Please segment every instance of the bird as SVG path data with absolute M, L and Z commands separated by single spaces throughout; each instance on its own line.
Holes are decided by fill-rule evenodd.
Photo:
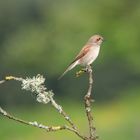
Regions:
M 61 79 L 68 71 L 72 70 L 75 66 L 80 65 L 83 67 L 87 67 L 91 65 L 95 60 L 98 56 L 99 55 L 100 47 L 104 39 L 101 35 L 94 35 L 92 36 L 91 36 L 87 42 L 75 58 L 70 64 L 64 72 L 58 79 Z

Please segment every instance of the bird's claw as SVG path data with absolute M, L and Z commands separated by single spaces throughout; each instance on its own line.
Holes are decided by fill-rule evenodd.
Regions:
M 82 75 L 82 74 L 86 72 L 86 69 L 82 69 L 77 72 L 76 73 L 76 77 L 78 77 Z

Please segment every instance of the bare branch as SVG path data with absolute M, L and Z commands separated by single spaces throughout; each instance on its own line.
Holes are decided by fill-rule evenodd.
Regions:
M 88 66 L 87 69 L 87 71 L 89 75 L 89 86 L 88 91 L 85 96 L 84 98 L 85 104 L 86 115 L 87 115 L 89 126 L 90 136 L 90 140 L 96 140 L 97 138 L 96 133 L 96 129 L 94 125 L 93 118 L 91 110 L 91 102 L 94 100 L 91 99 L 91 95 L 93 83 L 92 70 L 91 66 Z

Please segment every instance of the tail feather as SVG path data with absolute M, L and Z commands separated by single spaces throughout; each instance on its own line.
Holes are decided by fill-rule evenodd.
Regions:
M 78 61 L 73 62 L 75 63 L 71 63 L 61 76 L 58 78 L 58 80 L 62 78 L 66 73 L 75 67 L 78 63 Z

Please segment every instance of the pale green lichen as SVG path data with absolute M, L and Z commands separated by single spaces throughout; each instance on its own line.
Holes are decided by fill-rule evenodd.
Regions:
M 42 75 L 38 74 L 39 75 L 32 77 L 34 78 L 29 78 L 27 77 L 26 79 L 22 79 L 21 83 L 22 81 L 21 87 L 22 85 L 22 89 L 29 91 L 34 92 L 37 96 L 36 100 L 41 103 L 48 104 L 46 103 L 50 102 L 50 98 L 54 96 L 52 95 L 54 95 L 52 91 L 47 91 L 47 89 L 44 84 L 45 80 L 45 79 Z

